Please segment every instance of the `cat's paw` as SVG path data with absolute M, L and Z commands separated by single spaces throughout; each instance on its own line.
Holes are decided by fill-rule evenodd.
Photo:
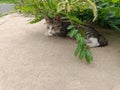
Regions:
M 99 43 L 85 43 L 91 48 L 92 48 L 100 46 Z
M 44 34 L 44 35 L 50 37 L 54 35 L 52 34 L 47 32 L 45 33 Z

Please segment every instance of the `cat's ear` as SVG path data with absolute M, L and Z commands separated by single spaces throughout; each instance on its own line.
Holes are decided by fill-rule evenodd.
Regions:
M 58 14 L 55 16 L 55 20 L 60 21 L 61 19 L 60 14 Z
M 44 16 L 45 20 L 50 20 L 50 17 L 48 16 Z

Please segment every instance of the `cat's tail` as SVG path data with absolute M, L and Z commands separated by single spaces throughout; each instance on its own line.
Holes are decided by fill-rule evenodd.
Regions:
M 108 42 L 106 38 L 101 35 L 100 34 L 98 41 L 100 43 L 100 47 L 107 46 L 108 44 Z

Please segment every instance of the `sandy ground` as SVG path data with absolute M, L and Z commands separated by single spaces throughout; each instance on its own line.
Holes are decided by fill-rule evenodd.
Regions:
M 73 55 L 74 49 L 75 49 L 77 44 L 75 41 L 68 38 L 54 37 L 48 37 L 44 36 L 44 32 L 46 31 L 46 27 L 44 23 L 44 21 L 34 24 L 29 24 L 29 22 L 31 18 L 27 17 L 23 17 L 22 15 L 16 14 L 10 14 L 12 15 L 5 16 L 1 18 L 0 19 L 0 90 L 120 90 L 120 33 L 115 32 L 111 30 L 97 29 L 99 30 L 104 34 L 109 41 L 109 45 L 107 47 L 99 48 L 92 48 L 91 50 L 94 56 L 94 61 L 90 64 L 86 64 L 85 60 L 81 61 L 79 61 L 79 59 Z

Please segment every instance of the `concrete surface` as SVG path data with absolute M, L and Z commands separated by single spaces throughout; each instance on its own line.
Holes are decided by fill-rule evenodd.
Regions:
M 44 24 L 44 20 L 39 23 L 34 24 L 30 24 L 27 22 L 29 22 L 31 18 L 22 16 L 23 15 L 15 14 L 10 14 L 12 15 L 5 16 L 1 18 L 0 19 L 0 90 L 120 90 L 120 52 L 119 54 L 120 46 L 120 33 L 115 32 L 111 30 L 97 29 L 99 30 L 104 34 L 109 41 L 109 45 L 107 47 L 99 48 L 92 48 L 91 50 L 94 56 L 94 61 L 90 64 L 88 64 L 84 61 L 86 60 L 80 61 L 77 58 L 72 55 L 77 44 L 75 41 L 68 38 L 52 37 L 48 37 L 44 36 L 44 32 L 46 31 L 46 27 Z
M 6 14 L 12 10 L 14 10 L 15 4 L 0 4 L 0 13 L 5 14 Z

